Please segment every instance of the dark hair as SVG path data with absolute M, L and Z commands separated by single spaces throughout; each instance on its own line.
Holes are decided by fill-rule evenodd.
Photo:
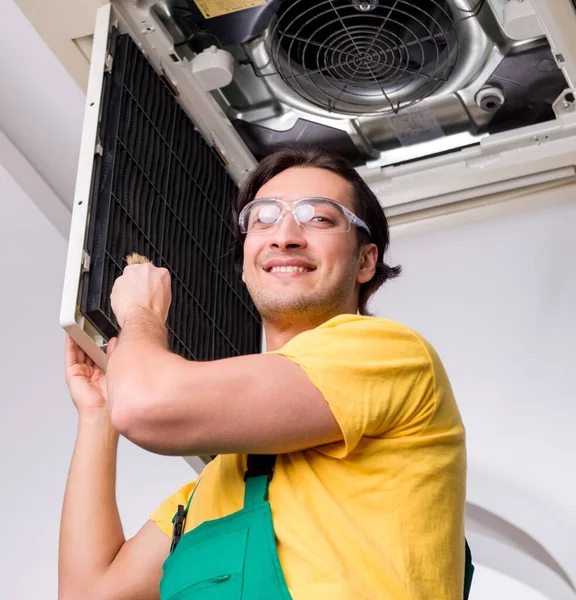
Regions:
M 356 215 L 367 223 L 371 231 L 370 239 L 365 231 L 358 228 L 359 244 L 373 243 L 377 246 L 378 256 L 375 274 L 371 280 L 361 285 L 359 296 L 359 312 L 363 315 L 370 315 L 367 309 L 368 301 L 384 282 L 399 275 L 402 267 L 389 265 L 384 261 L 389 242 L 389 227 L 384 211 L 378 199 L 360 175 L 347 159 L 324 148 L 315 146 L 301 146 L 281 149 L 263 159 L 249 175 L 242 185 L 233 210 L 236 243 L 235 254 L 237 265 L 241 268 L 243 257 L 243 249 L 244 235 L 240 232 L 238 218 L 242 208 L 252 200 L 261 187 L 274 177 L 287 169 L 297 167 L 312 167 L 325 169 L 338 175 L 349 182 L 353 190 L 353 201 Z

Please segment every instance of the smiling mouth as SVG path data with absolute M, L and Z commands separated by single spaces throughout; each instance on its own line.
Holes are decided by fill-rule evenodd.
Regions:
M 298 273 L 306 272 L 310 272 L 313 270 L 305 267 L 299 266 L 274 266 L 267 270 L 268 273 L 283 273 L 300 272 Z

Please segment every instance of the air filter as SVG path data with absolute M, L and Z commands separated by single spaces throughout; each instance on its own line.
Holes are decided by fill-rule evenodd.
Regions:
M 234 267 L 231 208 L 237 189 L 218 157 L 197 131 L 168 88 L 127 35 L 117 35 L 111 42 L 112 68 L 105 78 L 105 94 L 100 132 L 102 148 L 93 196 L 88 245 L 91 262 L 82 300 L 82 311 L 107 339 L 119 332 L 110 305 L 110 295 L 114 281 L 126 266 L 125 257 L 133 251 L 146 256 L 156 265 L 166 267 L 172 275 L 172 305 L 167 322 L 172 350 L 188 359 L 208 360 L 259 352 L 261 345 L 260 319 Z

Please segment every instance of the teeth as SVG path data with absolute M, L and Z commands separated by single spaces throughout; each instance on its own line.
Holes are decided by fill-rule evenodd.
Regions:
M 305 272 L 309 270 L 304 267 L 298 266 L 275 266 L 270 269 L 271 274 L 272 273 L 279 272 Z

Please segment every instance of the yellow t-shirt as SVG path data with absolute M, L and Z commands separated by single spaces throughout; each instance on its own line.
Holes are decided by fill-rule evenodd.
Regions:
M 274 354 L 283 355 L 302 367 L 328 403 L 343 432 L 344 441 L 278 456 L 269 494 L 280 562 L 293 600 L 462 600 L 464 561 L 464 514 L 466 467 L 465 432 L 446 373 L 434 350 L 418 335 L 402 325 L 383 319 L 343 314 L 314 329 L 298 335 Z M 220 518 L 243 508 L 245 455 L 221 455 L 206 467 L 186 521 L 186 533 L 205 520 Z M 165 501 L 151 518 L 170 537 L 173 517 L 178 504 L 185 504 L 195 484 L 191 482 Z

